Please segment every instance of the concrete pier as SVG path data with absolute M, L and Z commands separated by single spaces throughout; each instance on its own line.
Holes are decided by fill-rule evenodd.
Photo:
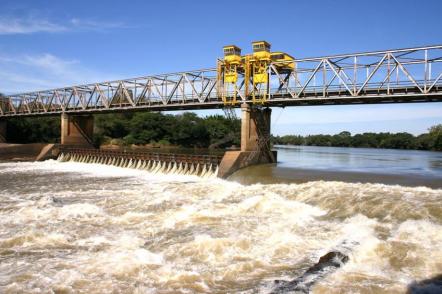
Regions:
M 94 123 L 94 119 L 92 115 L 79 115 L 61 114 L 61 144 L 64 145 L 89 146 L 92 146 L 93 142 L 92 139 L 93 135 Z
M 218 176 L 225 179 L 239 169 L 249 166 L 259 164 L 272 163 L 276 162 L 276 152 L 272 152 L 270 149 L 270 137 L 271 115 L 271 108 L 258 108 L 244 103 L 241 107 L 242 114 L 241 121 L 241 151 L 230 151 L 226 152 L 220 164 Z

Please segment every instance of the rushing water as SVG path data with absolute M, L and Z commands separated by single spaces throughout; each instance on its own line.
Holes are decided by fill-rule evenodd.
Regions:
M 366 183 L 347 183 L 335 181 L 243 185 L 235 182 L 189 176 L 165 175 L 107 165 L 50 161 L 43 162 L 0 163 L 0 293 L 68 293 L 72 292 L 95 293 L 267 293 L 272 290 L 276 279 L 290 280 L 300 276 L 323 255 L 334 249 L 349 255 L 349 261 L 336 270 L 318 280 L 310 290 L 314 293 L 404 293 L 410 284 L 442 273 L 442 190 L 428 188 Z M 280 159 L 284 165 L 284 154 Z

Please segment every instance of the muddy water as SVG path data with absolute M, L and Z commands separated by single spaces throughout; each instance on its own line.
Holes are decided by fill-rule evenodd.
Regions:
M 286 146 L 281 145 L 275 146 L 278 153 L 278 165 L 265 165 L 255 166 L 238 171 L 234 176 L 234 180 L 244 184 L 263 183 L 267 184 L 282 183 L 302 183 L 319 180 L 352 182 L 357 183 L 382 183 L 391 185 L 412 186 L 424 186 L 436 189 L 442 189 L 442 152 L 408 150 L 332 147 L 300 146 Z
M 0 293 L 7 293 L 165 293 L 269 293 L 276 279 L 292 279 L 299 276 L 321 256 L 334 249 L 347 253 L 350 260 L 340 268 L 316 282 L 311 291 L 315 293 L 404 293 L 410 283 L 442 274 L 442 190 L 414 187 L 318 181 L 304 183 L 243 185 L 216 179 L 203 179 L 193 176 L 153 175 L 148 172 L 103 165 L 68 162 L 47 161 L 40 163 L 0 163 Z

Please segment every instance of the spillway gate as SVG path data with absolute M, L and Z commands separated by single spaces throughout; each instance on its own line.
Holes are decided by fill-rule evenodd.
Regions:
M 223 156 L 219 155 L 199 155 L 189 154 L 163 153 L 140 150 L 141 151 L 113 150 L 108 150 L 88 148 L 83 148 L 60 146 L 58 160 L 64 162 L 68 161 L 111 165 L 119 167 L 146 170 L 153 173 L 159 173 L 185 175 L 196 175 L 202 177 L 216 177 L 218 173 L 218 168 Z

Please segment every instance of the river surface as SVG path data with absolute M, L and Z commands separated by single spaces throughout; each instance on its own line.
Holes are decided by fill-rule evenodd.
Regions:
M 442 188 L 442 152 L 407 150 L 352 148 L 304 146 L 290 146 L 276 145 L 274 149 L 278 151 L 278 165 L 257 166 L 242 170 L 235 175 L 234 179 L 244 184 L 263 183 L 301 183 L 314 180 L 343 181 L 349 182 L 374 183 L 409 186 L 425 186 L 433 188 Z
M 275 285 L 274 280 L 291 280 L 300 276 L 326 253 L 335 250 L 346 253 L 350 259 L 338 269 L 317 279 L 310 291 L 314 293 L 404 293 L 413 282 L 431 278 L 442 273 L 442 190 L 418 185 L 389 185 L 378 183 L 345 182 L 345 173 L 359 173 L 362 180 L 365 175 L 386 175 L 411 179 L 427 176 L 435 186 L 440 180 L 440 153 L 384 151 L 377 155 L 365 150 L 303 148 L 279 150 L 279 164 L 261 167 L 261 183 L 242 184 L 248 172 L 259 174 L 258 168 L 242 170 L 229 181 L 186 176 L 153 174 L 143 171 L 96 164 L 50 161 L 42 162 L 0 163 L 0 293 L 270 293 Z M 308 175 L 316 172 L 323 176 L 341 173 L 339 181 L 308 180 Z M 290 171 L 299 178 L 288 180 Z M 282 181 L 275 179 L 275 175 L 283 177 Z

